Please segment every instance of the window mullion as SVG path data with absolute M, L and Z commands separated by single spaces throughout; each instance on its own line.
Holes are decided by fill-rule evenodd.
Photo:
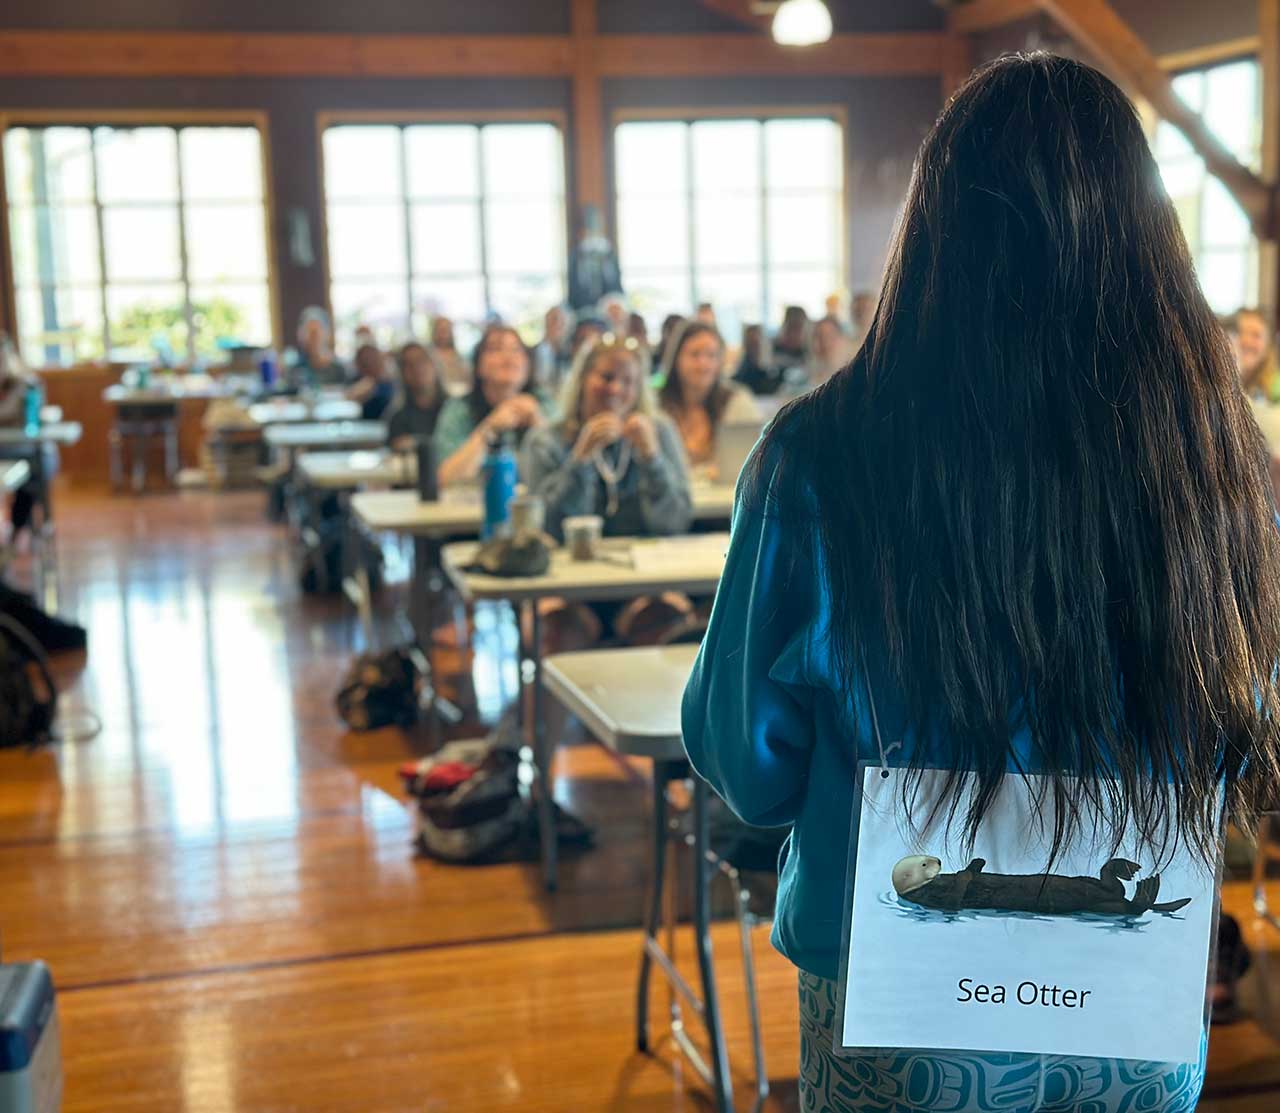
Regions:
M 687 229 L 689 260 L 689 272 L 688 289 L 689 293 L 688 314 L 692 318 L 698 302 L 696 235 L 696 205 L 695 170 L 693 121 L 685 121 L 686 151 L 686 181 Z
M 484 128 L 477 125 L 476 132 L 477 183 L 482 289 L 486 314 L 492 312 L 490 273 L 488 245 L 487 214 L 486 165 L 484 150 Z
M 413 335 L 414 300 L 413 291 L 415 267 L 412 232 L 412 205 L 410 197 L 407 140 L 407 125 L 398 127 L 400 159 L 400 185 L 404 225 L 406 305 L 407 312 L 406 327 L 409 336 Z
M 112 344 L 110 323 L 108 309 L 108 275 L 104 225 L 104 212 L 100 197 L 98 157 L 97 129 L 91 127 L 87 129 L 90 141 L 90 166 L 100 271 L 99 291 L 102 320 L 102 331 L 104 359 L 110 361 Z
M 187 327 L 187 359 L 189 364 L 195 364 L 195 325 L 194 314 L 191 298 L 185 215 L 185 184 L 183 175 L 181 151 L 182 129 L 174 127 L 177 183 L 177 208 L 181 280 L 183 295 L 183 314 Z
M 759 122 L 760 133 L 759 156 L 760 189 L 760 241 L 761 255 L 760 320 L 762 327 L 767 325 L 771 291 L 771 270 L 769 252 L 769 229 L 768 204 L 770 196 L 768 178 L 768 154 L 767 150 L 768 130 L 765 121 Z

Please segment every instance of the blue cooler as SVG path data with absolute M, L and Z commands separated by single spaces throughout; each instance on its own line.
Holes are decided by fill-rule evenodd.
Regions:
M 53 984 L 47 966 L 37 963 L 0 966 L 0 1113 L 56 1113 L 61 1108 L 62 1088 L 59 1029 Z

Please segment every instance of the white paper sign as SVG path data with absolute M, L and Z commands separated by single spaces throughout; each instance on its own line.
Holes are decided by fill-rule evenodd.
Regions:
M 1027 782 L 1008 776 L 970 855 L 941 829 L 917 836 L 902 816 L 901 771 L 865 768 L 848 926 L 843 1030 L 837 1049 L 909 1048 L 1032 1053 L 1174 1062 L 1198 1061 L 1202 1034 L 1208 958 L 1217 882 L 1216 873 L 1180 846 L 1153 876 L 1151 863 L 1124 841 L 1117 859 L 1092 846 L 1071 846 L 1046 875 L 1049 852 Z

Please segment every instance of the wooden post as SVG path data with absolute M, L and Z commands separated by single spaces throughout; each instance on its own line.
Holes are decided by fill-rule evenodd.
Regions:
M 571 11 L 572 53 L 572 152 L 575 201 L 579 211 L 583 205 L 596 205 L 603 221 L 607 221 L 604 145 L 606 141 L 600 77 L 596 59 L 597 33 L 596 0 L 574 0 Z

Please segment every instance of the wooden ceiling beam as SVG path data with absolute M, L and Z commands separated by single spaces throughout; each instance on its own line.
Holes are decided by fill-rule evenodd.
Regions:
M 970 34 L 990 30 L 1036 15 L 1039 10 L 1036 0 L 968 0 L 968 2 L 955 4 L 950 8 L 949 25 L 952 32 Z
M 749 34 L 657 35 L 603 35 L 597 41 L 597 65 L 602 75 L 613 77 L 717 77 L 736 76 L 785 77 L 923 75 L 941 76 L 954 64 L 957 37 L 943 32 L 836 34 L 827 43 L 806 47 L 780 47 L 767 37 Z
M 1147 100 L 1161 117 L 1179 129 L 1213 175 L 1220 180 L 1248 216 L 1258 237 L 1267 241 L 1275 238 L 1277 230 L 1273 223 L 1274 189 L 1244 165 L 1217 139 L 1198 114 L 1189 109 L 1173 90 L 1171 79 L 1150 50 L 1106 0 L 1037 0 L 1039 7 L 1119 78 Z
M 373 77 L 566 76 L 572 71 L 572 41 L 567 36 L 276 33 L 10 31 L 0 32 L 0 72 L 6 76 L 127 77 Z
M 596 73 L 608 77 L 841 76 L 942 75 L 954 68 L 958 37 L 949 33 L 919 32 L 834 35 L 828 43 L 802 48 L 779 47 L 769 37 L 750 33 L 562 36 L 548 35 L 372 35 L 285 33 L 0 31 L 0 72 L 9 77 L 571 77 L 581 66 L 585 41 Z

